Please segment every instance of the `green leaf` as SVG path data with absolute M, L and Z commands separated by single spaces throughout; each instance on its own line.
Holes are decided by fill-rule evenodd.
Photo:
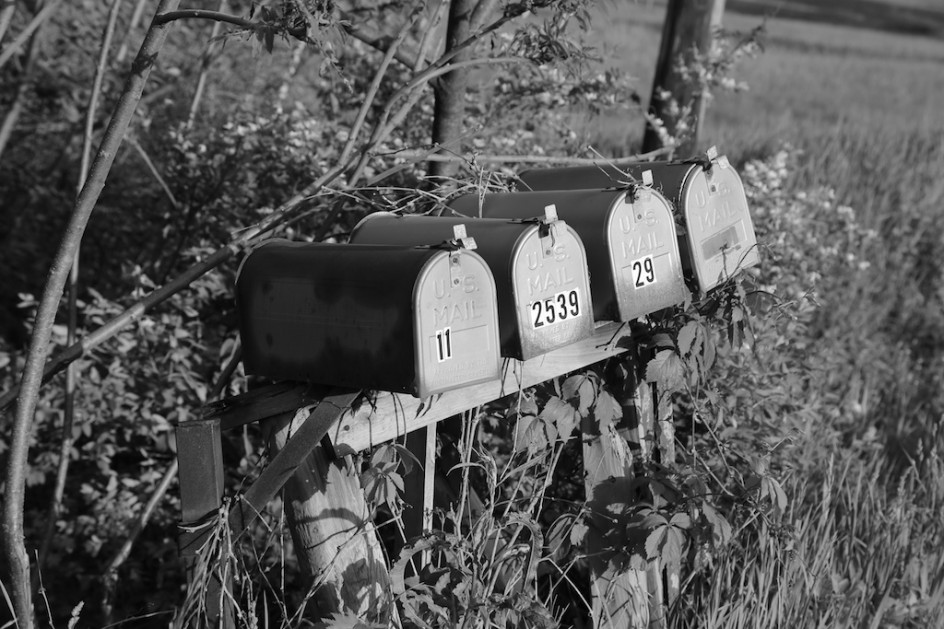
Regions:
M 622 418 L 623 411 L 622 407 L 615 397 L 608 392 L 601 389 L 598 393 L 592 412 L 598 423 L 599 430 L 602 435 L 605 431 L 606 427 L 616 422 Z
M 683 364 L 677 354 L 671 350 L 661 350 L 648 364 L 646 370 L 646 381 L 655 383 L 663 391 L 679 390 L 684 387 L 684 371 Z
M 724 545 L 729 541 L 732 535 L 732 529 L 730 523 L 713 507 L 707 503 L 702 505 L 702 511 L 712 530 L 712 538 L 715 545 Z
M 578 422 L 579 418 L 577 410 L 570 404 L 557 397 L 551 397 L 546 404 L 539 417 L 556 428 L 557 437 L 565 441 L 570 438 Z
M 582 544 L 590 527 L 582 522 L 576 522 L 571 529 L 570 536 L 570 540 L 571 544 L 576 545 Z
M 685 356 L 691 352 L 696 351 L 695 342 L 698 337 L 702 326 L 691 320 L 682 327 L 678 334 L 677 341 L 678 348 L 680 356 Z
M 692 524 L 690 516 L 686 513 L 680 512 L 673 515 L 669 523 L 672 527 L 684 530 L 690 529 Z
M 665 540 L 670 528 L 666 525 L 655 527 L 647 536 L 645 544 L 646 555 L 648 559 L 654 559 L 660 557 L 660 550 Z
M 572 401 L 576 401 L 576 406 L 581 417 L 586 415 L 588 410 L 593 403 L 596 393 L 594 383 L 589 377 L 584 374 L 578 374 L 567 379 L 562 386 L 562 396 L 565 400 Z

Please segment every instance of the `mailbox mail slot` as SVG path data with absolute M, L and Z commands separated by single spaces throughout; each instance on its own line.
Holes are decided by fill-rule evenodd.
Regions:
M 407 392 L 421 398 L 451 389 L 500 378 L 500 362 L 495 281 L 486 263 L 475 252 L 447 245 L 421 248 L 370 245 L 312 244 L 276 241 L 254 250 L 246 259 L 237 278 L 236 297 L 246 373 L 280 379 L 308 381 L 339 386 Z
M 644 187 L 613 190 L 576 190 L 487 194 L 482 197 L 474 194 L 465 195 L 452 201 L 449 207 L 460 214 L 490 218 L 528 218 L 542 215 L 546 206 L 555 204 L 558 216 L 577 232 L 585 246 L 593 289 L 594 318 L 598 320 L 628 321 L 684 302 L 687 295 L 683 277 L 675 227 L 670 205 L 662 195 Z
M 526 360 L 587 337 L 593 330 L 589 282 L 585 250 L 577 234 L 562 221 L 520 221 L 422 216 L 402 216 L 381 212 L 366 216 L 353 230 L 350 242 L 414 245 L 441 241 L 452 233 L 454 225 L 463 224 L 477 243 L 477 251 L 491 268 L 497 286 L 499 323 L 502 356 Z
M 709 151 L 709 159 L 671 162 L 638 163 L 617 168 L 596 166 L 556 169 L 533 170 L 520 174 L 520 178 L 531 190 L 602 188 L 626 185 L 627 173 L 638 180 L 644 170 L 652 170 L 655 188 L 673 203 L 685 220 L 687 233 L 682 249 L 683 261 L 692 268 L 701 291 L 706 292 L 719 284 L 739 269 L 759 264 L 755 235 L 742 182 L 725 157 L 717 157 Z

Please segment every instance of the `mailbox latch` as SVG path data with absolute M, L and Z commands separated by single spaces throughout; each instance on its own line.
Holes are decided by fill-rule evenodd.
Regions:
M 542 248 L 546 257 L 554 256 L 554 248 L 558 241 L 562 236 L 564 225 L 559 219 L 556 206 L 555 204 L 545 205 L 545 213 L 544 224 L 540 231 Z

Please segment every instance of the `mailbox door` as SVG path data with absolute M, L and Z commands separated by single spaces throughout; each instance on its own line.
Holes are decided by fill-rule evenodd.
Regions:
M 513 257 L 513 278 L 521 338 L 522 359 L 526 360 L 578 341 L 593 333 L 592 301 L 585 249 L 575 231 L 558 220 L 556 229 L 534 226 L 517 244 Z
M 618 271 L 616 286 L 620 321 L 632 320 L 660 310 L 682 304 L 688 295 L 684 280 L 675 223 L 670 204 L 660 193 L 646 189 L 640 189 L 633 200 L 625 194 L 614 208 L 608 228 L 609 243 Z
M 362 220 L 351 234 L 351 242 L 372 243 L 391 243 L 417 245 L 437 243 L 452 238 L 454 225 L 465 225 L 468 233 L 477 243 L 476 252 L 486 261 L 495 279 L 498 298 L 498 313 L 502 355 L 525 360 L 578 340 L 592 333 L 592 315 L 586 257 L 582 244 L 574 231 L 560 222 L 552 239 L 548 228 L 536 224 L 493 219 L 474 219 L 452 217 L 398 216 L 387 213 L 377 213 Z M 564 283 L 568 291 L 575 289 L 576 313 L 562 312 L 566 319 L 551 322 L 537 318 L 537 306 L 531 306 L 539 293 L 543 309 L 544 300 L 555 299 L 558 292 L 564 291 Z M 538 248 L 546 246 L 552 254 L 538 256 Z
M 455 388 L 498 379 L 500 375 L 500 361 L 496 287 L 492 274 L 484 260 L 473 252 L 459 249 L 451 252 L 443 251 L 431 258 L 417 279 L 414 291 L 414 300 L 417 377 L 417 395 L 421 398 Z
M 449 206 L 457 212 L 488 217 L 525 218 L 542 215 L 547 205 L 554 204 L 560 217 L 578 233 L 586 249 L 593 293 L 594 315 L 596 320 L 626 321 L 684 302 L 687 294 L 684 283 L 675 227 L 670 205 L 660 194 L 644 189 L 635 200 L 627 196 L 632 190 L 562 190 L 527 192 L 464 196 L 456 199 Z
M 713 161 L 710 169 L 695 168 L 687 178 L 681 191 L 680 202 L 686 222 L 692 262 L 701 290 L 706 292 L 720 283 L 740 269 L 756 265 L 759 261 L 756 238 L 742 182 L 734 169 L 725 161 Z

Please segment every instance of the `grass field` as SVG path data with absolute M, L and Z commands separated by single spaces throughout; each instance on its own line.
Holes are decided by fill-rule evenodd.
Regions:
M 799 290 L 807 281 L 819 305 L 803 330 L 768 338 L 785 342 L 778 351 L 764 350 L 767 382 L 792 402 L 780 406 L 758 393 L 753 404 L 778 408 L 780 415 L 757 419 L 773 433 L 789 434 L 792 445 L 778 453 L 791 501 L 786 538 L 741 539 L 705 579 L 689 583 L 673 623 L 680 627 L 935 627 L 944 621 L 944 527 L 941 523 L 944 435 L 939 426 L 944 415 L 944 186 L 944 4 L 936 1 L 784 2 L 743 0 L 728 2 L 724 27 L 745 32 L 765 22 L 764 53 L 740 63 L 735 76 L 748 84 L 748 92 L 719 94 L 711 101 L 702 139 L 705 146 L 716 144 L 739 165 L 760 158 L 749 168 L 773 184 L 755 195 L 755 220 L 771 245 L 763 273 L 780 277 L 779 291 Z M 664 2 L 606 3 L 597 22 L 611 25 L 597 36 L 603 63 L 638 78 L 639 94 L 647 99 L 659 42 Z M 574 122 L 603 154 L 632 154 L 639 144 L 642 122 L 614 116 Z M 786 355 L 793 372 L 778 374 L 772 365 Z M 727 377 L 747 386 L 752 382 L 746 374 L 728 373 Z M 842 230 L 828 227 L 841 213 L 849 219 Z M 857 241 L 843 237 L 848 229 L 870 235 Z

